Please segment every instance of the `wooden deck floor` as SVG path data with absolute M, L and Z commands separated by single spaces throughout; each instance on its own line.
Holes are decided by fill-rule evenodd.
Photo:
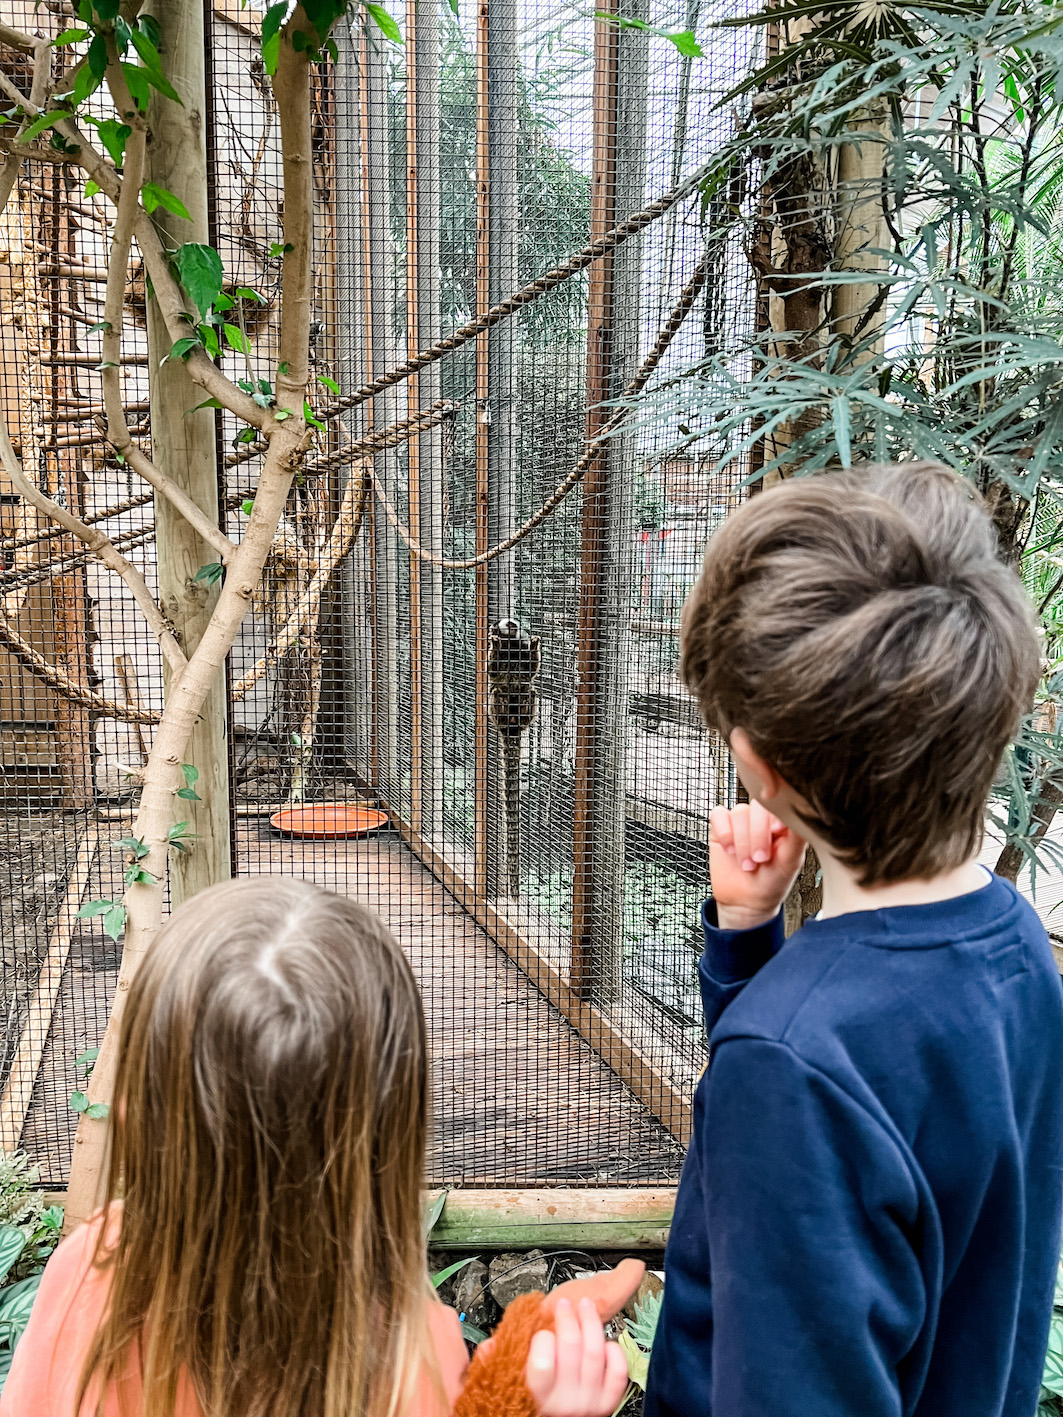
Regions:
M 313 843 L 278 838 L 263 820 L 243 821 L 237 841 L 241 873 L 296 875 L 357 898 L 380 913 L 408 951 L 424 996 L 431 1048 L 434 1125 L 428 1174 L 433 1183 L 507 1185 L 648 1183 L 676 1179 L 682 1154 L 671 1137 L 500 949 L 391 832 L 363 841 Z M 116 971 L 117 956 L 95 922 L 83 922 L 72 944 L 70 959 L 23 1136 L 23 1145 L 43 1162 L 47 1182 L 60 1185 L 68 1172 L 74 1120 L 66 1101 L 77 1083 L 72 1064 L 78 1052 L 99 1040 Z M 118 854 L 113 861 L 100 859 L 92 891 L 105 895 L 118 888 Z

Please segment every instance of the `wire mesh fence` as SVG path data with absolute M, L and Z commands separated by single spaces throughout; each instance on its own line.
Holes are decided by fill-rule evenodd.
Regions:
M 751 325 L 754 299 L 744 263 L 692 189 L 632 235 L 494 324 L 368 398 L 355 393 L 535 282 L 694 174 L 734 121 L 718 100 L 744 68 L 743 41 L 711 28 L 718 11 L 697 0 L 651 12 L 638 0 L 620 18 L 697 33 L 706 57 L 687 56 L 661 35 L 549 0 L 491 0 L 476 7 L 409 0 L 402 48 L 358 20 L 315 76 L 314 168 L 316 199 L 312 402 L 322 433 L 297 482 L 228 670 L 229 797 L 234 871 L 304 875 L 380 909 L 409 952 L 423 989 L 433 1057 L 433 1182 L 496 1184 L 643 1184 L 677 1177 L 693 1085 L 706 1059 L 695 977 L 709 807 L 734 795 L 722 746 L 703 730 L 676 674 L 679 610 L 708 534 L 740 496 L 741 466 L 717 469 L 718 448 L 677 455 L 683 429 L 619 419 L 616 400 L 640 380 L 660 381 L 702 359 L 724 329 Z M 120 951 L 81 903 L 121 896 L 120 851 L 164 692 L 158 649 L 120 581 L 46 526 L 4 485 L 0 605 L 0 925 L 5 1020 L 0 1145 L 27 1147 L 56 1186 L 69 1171 L 80 1056 L 100 1041 Z M 98 335 L 111 208 L 53 165 L 29 164 L 1 220 L 9 254 L 0 268 L 3 412 L 37 483 L 107 530 L 158 592 L 156 521 L 150 494 L 110 452 L 101 425 Z M 281 186 L 278 126 L 251 8 L 210 7 L 209 145 L 216 243 L 224 261 L 234 337 L 223 360 L 251 393 L 267 393 L 276 368 Z M 228 415 L 216 414 L 223 529 L 239 539 L 254 492 L 258 456 Z M 143 275 L 131 262 L 124 395 L 139 437 L 151 436 Z M 207 596 L 216 572 L 208 565 L 187 573 Z

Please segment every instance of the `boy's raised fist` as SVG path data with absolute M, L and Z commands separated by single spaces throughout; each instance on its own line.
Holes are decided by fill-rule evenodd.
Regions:
M 718 807 L 710 813 L 710 880 L 719 926 L 724 929 L 748 929 L 764 923 L 774 917 L 788 893 L 802 865 L 806 845 L 803 839 L 757 802 L 753 801 L 730 809 Z

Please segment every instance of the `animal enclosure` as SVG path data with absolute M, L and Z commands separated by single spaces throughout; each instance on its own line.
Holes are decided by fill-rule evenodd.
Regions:
M 707 536 L 739 496 L 743 468 L 717 469 L 707 440 L 693 458 L 674 454 L 683 429 L 644 428 L 622 400 L 712 353 L 720 330 L 751 327 L 755 304 L 744 258 L 697 190 L 696 173 L 734 120 L 717 102 L 745 66 L 745 35 L 713 29 L 713 4 L 690 0 L 666 13 L 629 0 L 619 18 L 698 35 L 701 59 L 642 26 L 605 22 L 556 0 L 485 0 L 476 6 L 409 0 L 400 47 L 366 19 L 339 36 L 337 58 L 316 68 L 313 149 L 316 207 L 312 357 L 319 436 L 303 467 L 226 674 L 228 762 L 193 761 L 185 803 L 197 851 L 222 801 L 233 872 L 300 874 L 378 908 L 409 952 L 424 992 L 433 1064 L 432 1182 L 475 1185 L 637 1185 L 676 1179 L 705 1048 L 696 976 L 710 806 L 733 797 L 730 763 L 676 678 L 679 611 Z M 0 926 L 4 1023 L 0 1147 L 25 1146 L 53 1186 L 67 1179 L 76 1115 L 69 1105 L 105 1025 L 120 954 L 103 914 L 79 919 L 86 902 L 121 898 L 121 850 L 164 691 L 162 659 L 123 584 L 3 484 L 0 595 Z M 66 173 L 60 159 L 25 163 L 0 231 L 0 392 L 15 448 L 36 483 L 111 536 L 166 604 L 171 515 L 110 451 L 103 432 L 99 340 L 110 204 Z M 218 355 L 252 395 L 266 396 L 278 356 L 273 314 L 280 281 L 280 147 L 255 12 L 229 0 L 209 6 L 208 138 L 215 238 L 230 304 Z M 162 438 L 141 267 L 134 250 L 125 297 L 137 334 L 127 342 L 120 378 L 136 436 Z M 221 524 L 238 541 L 253 497 L 259 448 L 216 410 Z M 380 814 L 366 835 L 328 835 L 344 805 Z M 221 564 L 183 567 L 184 584 L 208 603 Z M 54 22 L 18 0 L 3 0 L 24 26 Z M 283 830 L 285 810 L 310 820 L 310 837 Z M 0 45 L 0 67 L 15 76 L 20 58 Z

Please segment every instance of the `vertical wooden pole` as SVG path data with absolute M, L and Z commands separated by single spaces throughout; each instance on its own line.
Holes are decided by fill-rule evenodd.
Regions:
M 336 185 L 343 205 L 334 209 L 336 262 L 334 283 L 337 378 L 344 389 L 360 386 L 373 376 L 373 330 L 371 288 L 366 279 L 369 269 L 369 183 L 365 150 L 364 118 L 368 105 L 364 31 L 355 20 L 337 32 L 338 56 L 334 80 Z M 348 714 L 345 729 L 349 758 L 364 785 L 377 786 L 372 640 L 375 602 L 372 592 L 372 527 L 357 543 L 341 572 L 340 589 L 343 623 L 341 647 Z M 353 414 L 359 434 L 372 427 L 372 406 L 364 406 Z M 348 467 L 340 476 L 341 495 L 351 471 Z
M 517 15 L 513 0 L 480 0 L 477 15 L 477 314 L 481 314 L 518 287 L 519 203 L 517 168 Z M 516 393 L 514 385 L 518 337 L 516 324 L 509 320 L 478 338 L 476 353 L 477 552 L 483 551 L 509 534 L 513 528 L 516 451 Z M 501 618 L 516 615 L 514 560 L 508 553 L 476 571 L 477 637 L 477 709 L 476 856 L 478 878 L 486 895 L 499 895 L 504 873 L 501 760 L 497 736 L 487 721 L 485 665 L 488 627 Z
M 54 615 L 55 663 L 73 682 L 88 687 L 89 663 L 88 636 L 89 616 L 85 566 L 80 566 L 53 580 L 51 592 Z M 87 710 L 56 694 L 56 739 L 69 805 L 83 809 L 92 805 L 93 779 L 91 721 Z M 49 408 L 52 439 L 59 420 L 59 399 L 76 392 L 77 377 L 61 365 L 55 356 L 76 349 L 81 327 L 71 318 L 64 319 L 62 308 L 75 309 L 80 301 L 76 282 L 53 279 L 48 283 L 49 307 L 47 346 L 52 361 L 48 377 Z M 70 181 L 56 169 L 51 178 L 47 218 L 56 268 L 64 258 L 75 263 L 75 231 L 64 203 Z M 55 480 L 65 505 L 77 513 L 84 512 L 84 475 L 78 450 L 56 450 Z
M 358 29 L 358 51 L 360 71 L 359 118 L 362 172 L 361 279 L 366 323 L 364 353 L 367 380 L 397 360 L 391 313 L 392 284 L 396 263 L 390 232 L 389 76 L 387 55 L 377 27 L 366 15 Z M 375 498 L 369 501 L 367 529 L 370 552 L 369 574 L 371 599 L 373 702 L 372 769 L 374 786 L 393 804 L 400 802 L 400 779 L 397 650 L 398 642 L 397 583 L 400 553 L 399 541 L 385 518 L 377 513 Z M 385 392 L 370 404 L 367 427 L 390 422 L 389 410 L 398 416 L 396 396 Z M 396 455 L 381 453 L 375 461 L 375 472 L 390 492 Z
M 176 195 L 192 216 L 189 222 L 158 209 L 155 216 L 165 242 L 176 247 L 190 240 L 210 244 L 208 208 L 206 56 L 208 12 L 204 0 L 154 0 L 153 8 L 170 79 L 183 101 L 180 105 L 154 93 L 150 118 L 149 171 L 151 180 Z M 162 362 L 171 345 L 160 316 L 149 301 L 148 328 L 152 446 L 154 461 L 215 521 L 219 515 L 215 415 L 209 410 L 190 412 L 202 399 L 180 360 Z M 224 675 L 219 675 L 206 699 L 188 748 L 188 759 L 200 772 L 196 788 L 201 801 L 175 803 L 197 837 L 193 850 L 174 854 L 170 864 L 171 900 L 175 907 L 208 885 L 228 878 L 232 871 L 227 713 Z M 176 628 L 186 653 L 194 651 L 207 625 L 218 592 L 195 578 L 200 567 L 218 556 L 161 497 L 154 502 L 160 603 Z
M 498 844 L 500 839 L 497 751 L 488 715 L 489 688 L 486 670 L 488 635 L 492 612 L 488 566 L 477 566 L 475 573 L 476 661 L 474 823 L 475 888 L 478 895 L 498 894 L 500 877 Z M 490 306 L 490 264 L 489 255 L 490 209 L 489 197 L 490 159 L 488 104 L 489 80 L 489 0 L 478 0 L 476 51 L 476 184 L 477 206 L 476 271 L 476 314 L 483 314 Z M 490 531 L 490 496 L 489 473 L 490 429 L 489 336 L 485 333 L 477 337 L 475 351 L 476 415 L 476 554 L 488 550 Z
M 628 643 L 630 632 L 631 491 L 634 480 L 635 443 L 629 438 L 612 439 L 594 460 L 584 480 L 582 507 L 573 863 L 572 984 L 582 998 L 609 998 L 619 986 L 622 942 L 628 722 Z M 645 34 L 600 20 L 596 25 L 593 103 L 594 143 L 591 202 L 591 238 L 596 239 L 641 204 L 644 182 L 647 42 Z M 604 403 L 616 394 L 638 361 L 641 246 L 633 242 L 621 252 L 598 259 L 590 269 L 588 292 L 588 340 L 585 388 L 587 440 L 595 439 L 611 412 Z M 610 1 L 606 11 L 640 19 L 643 0 Z
M 406 40 L 407 72 L 407 350 L 410 357 L 439 337 L 439 0 L 408 0 Z M 410 557 L 411 691 L 411 823 L 419 833 L 430 839 L 441 824 L 442 772 L 442 584 L 439 570 Z M 436 431 L 410 439 L 408 456 L 409 524 L 413 539 L 439 554 L 442 550 L 440 437 Z M 409 414 L 440 397 L 440 371 L 436 364 L 407 380 Z

